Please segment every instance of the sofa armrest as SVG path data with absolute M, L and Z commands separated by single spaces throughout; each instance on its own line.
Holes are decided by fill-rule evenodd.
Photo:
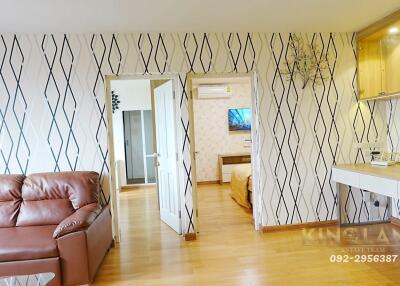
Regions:
M 63 277 L 63 285 L 67 286 L 84 285 L 91 285 L 95 275 L 105 255 L 112 244 L 112 233 L 110 208 L 108 204 L 102 209 L 100 213 L 89 226 L 84 229 L 67 234 L 57 239 L 57 244 L 61 261 L 61 270 Z
M 100 205 L 96 203 L 92 203 L 80 208 L 74 213 L 70 216 L 65 219 L 58 225 L 53 234 L 53 237 L 56 239 L 61 237 L 67 234 L 85 229 L 92 224 L 92 223 L 97 217 L 100 213 L 102 209 Z

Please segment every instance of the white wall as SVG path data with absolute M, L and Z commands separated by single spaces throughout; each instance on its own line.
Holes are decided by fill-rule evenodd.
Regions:
M 121 185 L 126 185 L 125 155 L 124 136 L 123 116 L 122 111 L 143 110 L 151 110 L 150 80 L 112 80 L 110 83 L 111 90 L 117 94 L 121 103 L 119 105 L 119 109 L 115 110 L 113 117 L 114 148 L 115 161 L 121 161 L 119 171 L 120 173 Z
M 110 82 L 111 90 L 113 91 L 118 95 L 121 102 L 119 111 L 132 110 L 150 110 L 151 108 L 150 80 L 113 80 Z
M 228 119 L 228 110 L 231 108 L 252 108 L 251 95 L 251 85 L 249 81 L 246 83 L 233 83 L 228 85 L 232 88 L 232 94 L 229 98 L 209 99 L 199 99 L 195 96 L 193 102 L 195 139 L 196 153 L 196 173 L 198 181 L 216 181 L 219 179 L 218 174 L 218 154 L 246 152 L 251 153 L 251 144 L 245 141 L 251 139 L 251 132 L 229 132 Z

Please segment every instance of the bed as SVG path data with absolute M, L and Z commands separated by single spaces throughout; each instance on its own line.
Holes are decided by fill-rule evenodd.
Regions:
M 231 180 L 231 197 L 240 205 L 246 208 L 252 208 L 252 183 L 251 168 L 251 164 L 241 164 L 234 167 L 232 171 Z

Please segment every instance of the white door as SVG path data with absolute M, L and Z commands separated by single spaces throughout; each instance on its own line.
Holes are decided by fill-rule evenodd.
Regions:
M 174 93 L 172 81 L 171 80 L 154 89 L 155 118 L 157 149 L 157 161 L 158 187 L 160 214 L 161 220 L 168 225 L 178 233 L 181 233 L 179 197 L 178 180 L 177 176 L 178 174 L 177 170 L 178 166 L 176 141 L 175 118 L 175 110 Z

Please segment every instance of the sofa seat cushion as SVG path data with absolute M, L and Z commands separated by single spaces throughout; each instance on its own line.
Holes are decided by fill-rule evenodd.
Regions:
M 49 225 L 47 226 L 17 227 L 7 228 L 0 228 L 0 262 L 16 261 L 58 257 L 58 253 L 56 241 L 53 237 L 53 233 L 57 226 L 55 225 Z

